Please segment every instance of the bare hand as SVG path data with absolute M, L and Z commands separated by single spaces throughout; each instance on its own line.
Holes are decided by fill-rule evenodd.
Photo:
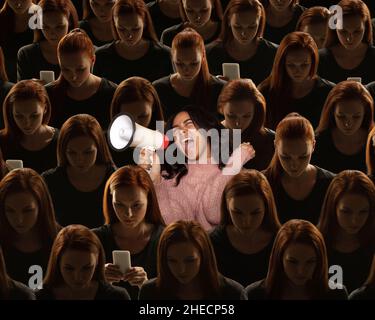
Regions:
M 146 271 L 141 267 L 132 267 L 125 273 L 123 279 L 124 281 L 128 281 L 130 285 L 134 286 L 138 286 L 140 288 L 143 284 L 144 282 L 148 280 Z

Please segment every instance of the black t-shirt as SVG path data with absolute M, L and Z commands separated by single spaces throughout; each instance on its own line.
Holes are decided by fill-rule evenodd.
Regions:
M 237 282 L 233 280 L 220 275 L 219 276 L 220 283 L 219 292 L 219 296 L 213 296 L 202 299 L 205 300 L 240 300 L 245 298 L 242 296 L 243 290 L 243 286 Z M 166 292 L 160 292 L 157 287 L 157 278 L 152 279 L 144 283 L 139 292 L 139 300 L 178 300 L 178 298 L 172 296 Z
M 154 28 L 157 35 L 158 39 L 160 39 L 163 31 L 168 28 L 175 25 L 180 23 L 181 22 L 181 18 L 171 18 L 165 15 L 164 14 L 161 10 L 159 5 L 157 1 L 152 1 L 147 4 L 150 13 L 154 24 Z
M 230 56 L 226 50 L 222 41 L 214 41 L 206 46 L 206 52 L 210 73 L 214 75 L 223 75 L 222 66 L 223 63 L 238 63 L 240 66 L 240 70 L 241 78 L 247 78 L 252 79 L 255 84 L 257 85 L 270 75 L 271 72 L 275 56 L 277 49 L 277 45 L 265 39 L 261 38 L 256 52 L 250 59 L 243 61 L 239 61 Z
M 3 140 L 2 138 L 0 141 L 0 147 L 2 151 L 4 159 L 19 159 L 23 161 L 23 167 L 27 168 L 31 168 L 40 174 L 49 169 L 56 167 L 57 163 L 57 156 L 56 152 L 57 146 L 57 142 L 59 134 L 59 130 L 54 127 L 55 131 L 51 141 L 46 145 L 43 149 L 35 151 L 31 151 L 26 149 L 17 141 Z
M 17 81 L 34 78 L 36 79 L 40 79 L 40 71 L 43 70 L 54 71 L 55 79 L 59 78 L 60 72 L 60 68 L 59 64 L 52 64 L 47 61 L 44 57 L 39 42 L 24 46 L 18 51 L 17 62 Z
M 2 108 L 6 95 L 7 95 L 14 84 L 10 82 L 3 82 L 1 79 L 0 82 L 0 107 Z M 0 129 L 4 129 L 3 113 L 1 108 L 0 117 Z
M 189 105 L 201 105 L 204 103 L 197 101 L 193 91 L 191 97 L 184 97 L 178 94 L 173 87 L 170 80 L 171 76 L 170 75 L 153 82 L 153 84 L 157 92 L 163 107 L 164 113 L 167 120 L 176 113 L 183 107 Z M 224 81 L 212 76 L 211 81 L 209 86 L 210 96 L 210 104 L 206 106 L 208 112 L 212 113 L 216 117 L 220 118 L 217 111 L 217 100 L 225 83 Z
M 335 174 L 317 166 L 315 166 L 317 170 L 316 182 L 313 188 L 307 197 L 302 200 L 296 200 L 290 197 L 284 189 L 281 183 L 274 185 L 270 182 L 274 195 L 279 218 L 281 223 L 284 223 L 292 219 L 302 219 L 310 221 L 314 224 L 318 223 L 322 205 L 325 197 L 326 192 L 332 179 L 334 178 Z
M 129 77 L 136 76 L 145 78 L 152 82 L 153 81 L 169 74 L 173 72 L 169 48 L 161 45 L 150 42 L 150 47 L 146 54 L 142 57 L 136 60 L 129 60 L 125 59 L 118 54 L 115 47 L 115 42 L 112 42 L 101 47 L 96 50 L 96 61 L 94 67 L 94 74 L 98 76 L 104 77 L 118 84 Z
M 7 41 L 4 43 L 0 43 L 4 54 L 6 71 L 9 79 L 9 81 L 16 83 L 17 81 L 17 54 L 20 48 L 33 42 L 33 30 L 28 28 L 25 32 L 17 33 L 12 32 L 7 38 Z M 5 29 L 0 32 L 7 32 Z
M 318 126 L 320 120 L 321 112 L 325 103 L 325 101 L 330 91 L 334 86 L 335 84 L 319 77 L 318 77 L 315 82 L 314 86 L 308 94 L 301 98 L 296 99 L 292 99 L 285 104 L 283 104 L 283 109 L 281 113 L 280 110 L 275 110 L 270 107 L 267 108 L 267 124 L 271 129 L 276 127 L 279 122 L 288 114 L 292 112 L 297 112 L 301 115 L 307 118 L 311 123 L 314 129 Z M 263 89 L 262 92 L 266 100 L 268 106 L 270 106 L 268 90 L 265 93 Z M 277 108 L 279 106 L 277 104 L 271 107 Z
M 273 27 L 266 23 L 265 29 L 264 32 L 264 38 L 265 38 L 274 43 L 279 44 L 286 35 L 294 31 L 295 31 L 296 26 L 299 18 L 305 9 L 305 8 L 300 5 L 296 4 L 294 8 L 294 12 L 291 21 L 284 26 L 280 27 Z
M 258 281 L 251 284 L 244 289 L 244 294 L 247 298 L 249 300 L 265 300 L 269 299 L 266 292 L 264 285 L 265 285 L 265 279 Z M 329 289 L 325 294 L 316 298 L 315 300 L 347 300 L 348 298 L 346 288 L 342 288 L 344 289 L 332 289 L 334 290 Z
M 255 157 L 246 163 L 242 166 L 247 169 L 255 169 L 259 171 L 265 170 L 268 166 L 274 154 L 274 146 L 275 132 L 266 128 L 263 134 L 259 133 L 251 136 L 247 138 L 243 137 L 242 142 L 250 142 L 254 149 L 255 149 L 256 153 Z
M 19 282 L 11 279 L 11 285 L 10 292 L 8 298 L 10 300 L 36 300 L 35 295 L 33 291 L 30 288 Z
M 365 56 L 361 63 L 355 68 L 350 70 L 348 69 L 344 69 L 337 63 L 335 58 L 330 50 L 326 48 L 319 50 L 319 63 L 318 74 L 323 78 L 333 82 L 338 83 L 345 80 L 349 77 L 362 77 L 362 84 L 367 84 L 375 80 L 375 74 L 371 71 L 375 69 L 375 46 L 369 46 Z
M 110 122 L 110 107 L 113 95 L 117 87 L 117 85 L 110 81 L 104 78 L 102 78 L 99 88 L 92 96 L 84 100 L 75 100 L 71 98 L 66 94 L 60 94 L 56 93 L 56 89 L 53 83 L 47 85 L 46 88 L 51 102 L 52 110 L 50 125 L 60 128 L 67 119 L 76 114 L 88 114 L 94 116 L 101 126 L 103 130 L 107 129 Z
M 171 48 L 174 37 L 180 32 L 187 28 L 187 23 L 183 22 L 180 23 L 172 26 L 166 29 L 162 32 L 161 39 L 161 43 Z M 221 24 L 219 23 L 216 31 L 211 38 L 205 40 L 204 43 L 207 44 L 211 43 L 219 37 L 221 30 Z
M 42 174 L 46 182 L 49 189 L 54 206 L 56 219 L 61 226 L 66 226 L 72 224 L 81 224 L 90 228 L 100 227 L 104 223 L 104 219 L 102 211 L 104 187 L 107 180 L 115 170 L 113 167 L 108 167 L 105 177 L 98 188 L 90 192 L 83 192 L 76 189 L 71 183 L 67 174 L 66 168 L 62 167 L 57 167 L 47 171 Z
M 315 164 L 335 173 L 338 173 L 344 170 L 359 170 L 365 173 L 367 172 L 366 165 L 366 142 L 363 146 L 359 152 L 355 154 L 351 155 L 347 155 L 342 153 L 336 148 L 332 138 L 332 134 L 331 130 L 326 130 L 316 136 L 316 144 L 314 152 L 312 158 L 311 163 Z
M 360 248 L 350 253 L 346 253 L 340 252 L 331 247 L 327 246 L 327 250 L 328 260 L 330 266 L 337 265 L 341 267 L 343 271 L 343 283 L 347 289 L 349 293 L 363 285 L 367 278 L 370 272 L 374 253 L 372 249 Z
M 368 286 L 363 286 L 355 290 L 350 294 L 349 299 L 350 300 L 375 300 L 375 286 L 372 287 Z
M 100 47 L 109 43 L 113 41 L 114 40 L 107 41 L 103 41 L 96 38 L 92 30 L 88 20 L 83 20 L 79 21 L 79 28 L 80 28 L 85 31 L 93 43 L 95 47 Z
M 130 300 L 130 297 L 126 289 L 117 287 L 103 281 L 99 281 L 97 291 L 94 300 Z M 52 290 L 48 288 L 44 288 L 35 292 L 37 300 L 56 300 Z
M 252 254 L 245 254 L 238 251 L 231 243 L 226 230 L 225 226 L 219 225 L 210 233 L 210 238 L 214 248 L 219 272 L 225 276 L 238 282 L 244 286 L 248 285 L 260 279 L 262 279 L 267 275 L 269 258 L 273 244 L 273 239 L 261 250 L 259 252 Z
M 157 274 L 157 250 L 159 239 L 164 228 L 164 226 L 159 225 L 154 227 L 149 241 L 145 248 L 140 252 L 135 254 L 131 254 L 131 264 L 133 267 L 138 266 L 143 267 L 146 272 L 149 279 L 155 277 Z M 100 240 L 103 246 L 105 252 L 106 258 L 106 263 L 112 263 L 112 250 L 121 250 L 115 241 L 111 225 L 104 225 L 100 227 L 93 230 Z M 119 281 L 121 282 L 113 284 L 126 288 L 129 293 L 132 300 L 137 300 L 139 290 L 137 286 L 132 286 L 127 282 Z
M 50 252 L 50 248 L 43 248 L 35 252 L 22 252 L 13 246 L 3 245 L 3 250 L 4 258 L 8 275 L 13 279 L 22 283 L 28 286 L 29 281 L 31 277 L 35 274 L 35 271 L 29 274 L 29 268 L 32 266 L 37 265 L 41 267 L 43 271 L 43 275 L 46 275 L 47 268 Z

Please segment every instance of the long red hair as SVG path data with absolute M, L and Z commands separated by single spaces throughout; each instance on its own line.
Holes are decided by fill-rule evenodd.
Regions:
M 116 188 L 125 187 L 139 187 L 147 193 L 147 208 L 145 218 L 145 222 L 156 225 L 165 225 L 164 221 L 161 214 L 156 194 L 152 180 L 145 170 L 138 166 L 123 166 L 114 172 L 107 181 L 104 191 L 103 200 L 103 212 L 106 224 L 112 224 L 119 221 L 112 203 L 112 193 Z
M 200 269 L 198 276 L 204 296 L 212 298 L 219 294 L 219 277 L 214 250 L 208 235 L 201 225 L 194 221 L 181 221 L 181 220 L 168 225 L 164 230 L 159 241 L 157 259 L 157 286 L 161 294 L 170 296 L 172 298 L 176 299 L 179 282 L 172 274 L 168 265 L 168 260 L 167 256 L 170 245 L 179 243 L 190 242 L 199 250 L 201 262 Z
M 362 195 L 366 197 L 369 203 L 369 215 L 365 224 L 358 234 L 358 238 L 363 247 L 375 249 L 375 242 L 374 238 L 375 230 L 375 187 L 370 178 L 366 176 L 363 172 L 354 170 L 344 170 L 334 177 L 326 193 L 324 202 L 321 211 L 318 227 L 322 233 L 325 239 L 325 242 L 328 247 L 332 246 L 332 242 L 340 227 L 337 220 L 337 206 L 339 201 L 344 194 L 353 194 Z
M 152 105 L 152 113 L 150 125 L 150 128 L 156 129 L 155 121 L 164 121 L 163 109 L 157 92 L 156 90 L 148 80 L 140 77 L 131 77 L 121 82 L 117 88 L 113 96 L 110 109 L 110 116 L 112 120 L 116 115 L 120 113 L 122 103 L 123 104 L 141 101 L 146 102 Z
M 257 0 L 231 0 L 228 4 L 225 10 L 223 20 L 221 32 L 219 39 L 225 44 L 226 44 L 233 39 L 233 34 L 232 30 L 230 26 L 230 20 L 233 14 L 250 11 L 252 12 L 256 12 L 260 19 L 258 29 L 255 38 L 258 39 L 263 37 L 266 21 L 266 15 L 265 10 L 261 2 Z
M 223 191 L 221 199 L 221 213 L 220 224 L 225 226 L 229 225 L 233 225 L 232 219 L 228 207 L 228 202 L 230 198 L 241 196 L 252 195 L 254 194 L 260 196 L 263 200 L 265 207 L 265 213 L 261 227 L 265 230 L 275 233 L 278 231 L 281 226 L 278 218 L 277 211 L 273 194 L 272 189 L 266 177 L 261 172 L 254 170 L 243 169 L 241 172 L 231 178 L 227 183 Z
M 194 85 L 193 92 L 195 99 L 196 104 L 199 105 L 208 106 L 210 100 L 211 94 L 209 86 L 212 77 L 209 70 L 206 54 L 205 45 L 203 39 L 198 32 L 191 28 L 186 28 L 175 36 L 172 42 L 171 55 L 173 56 L 177 50 L 182 50 L 191 48 L 200 51 L 202 57 L 201 68 L 197 78 Z
M 51 115 L 51 106 L 49 98 L 47 92 L 45 88 L 41 82 L 36 80 L 22 80 L 14 85 L 9 92 L 6 97 L 3 103 L 3 108 L 4 128 L 0 132 L 0 139 L 11 140 L 18 143 L 17 139 L 22 139 L 23 135 L 22 131 L 18 127 L 14 119 L 13 113 L 14 103 L 20 100 L 28 100 L 32 99 L 36 100 L 43 106 L 44 110 L 42 122 L 42 125 L 48 125 Z M 9 144 L 11 143 L 9 140 Z
M 291 113 L 284 118 L 278 125 L 276 129 L 275 138 L 275 147 L 281 140 L 288 139 L 292 140 L 295 139 L 301 139 L 314 143 L 315 139 L 314 130 L 310 122 L 305 118 L 301 116 L 297 113 Z M 280 183 L 281 178 L 283 171 L 283 169 L 276 149 L 274 155 L 268 167 L 264 172 L 272 188 L 276 188 Z
M 58 226 L 55 217 L 53 203 L 47 186 L 43 178 L 38 173 L 31 169 L 27 168 L 23 168 L 10 171 L 0 182 L 0 245 L 10 245 L 16 236 L 16 233 L 9 223 L 5 211 L 5 199 L 9 194 L 23 192 L 30 193 L 35 199 L 38 205 L 38 217 L 34 229 L 37 231 L 40 238 L 45 249 L 49 249 L 51 247 L 58 230 Z
M 369 275 L 365 283 L 365 285 L 369 286 L 370 287 L 375 287 L 375 253 L 374 255 Z
M 359 15 L 364 23 L 365 27 L 365 32 L 363 37 L 362 42 L 366 43 L 369 45 L 373 45 L 373 34 L 371 16 L 370 12 L 366 4 L 361 0 L 341 0 L 337 5 L 342 8 L 343 16 L 343 20 L 347 16 Z M 326 47 L 330 48 L 334 46 L 340 42 L 338 38 L 336 29 L 329 29 Z
M 67 19 L 69 23 L 68 30 L 71 30 L 78 27 L 78 15 L 73 3 L 69 0 L 41 0 L 38 4 L 42 9 L 43 13 L 51 12 L 55 12 L 64 14 Z M 45 39 L 43 32 L 39 29 L 34 29 L 34 42 L 39 42 Z
M 230 103 L 236 101 L 252 101 L 254 105 L 254 115 L 249 127 L 245 129 L 242 133 L 242 140 L 245 141 L 250 138 L 253 134 L 264 133 L 265 131 L 266 103 L 265 99 L 255 85 L 252 80 L 248 79 L 236 79 L 228 82 L 224 87 L 221 92 L 219 96 L 217 105 L 219 113 L 223 114 L 223 109 L 226 103 Z
M 324 239 L 318 228 L 313 225 L 312 223 L 305 220 L 293 219 L 283 224 L 278 233 L 275 240 L 270 257 L 268 271 L 265 282 L 265 287 L 268 299 L 280 299 L 283 286 L 287 280 L 283 265 L 283 257 L 288 246 L 295 243 L 308 245 L 314 247 L 317 258 L 317 263 L 312 278 L 307 284 L 307 288 L 313 299 L 323 298 L 320 296 L 329 290 L 328 283 L 328 264 L 327 253 Z
M 129 14 L 135 14 L 139 15 L 142 19 L 144 24 L 142 38 L 149 40 L 155 43 L 159 42 L 154 28 L 152 19 L 147 6 L 143 0 L 116 0 L 115 4 L 112 9 L 112 30 L 113 36 L 115 40 L 119 40 L 120 38 L 116 28 L 114 17 Z
M 7 272 L 4 258 L 1 246 L 0 247 L 0 300 L 4 300 L 9 298 L 10 296 L 10 291 L 12 287 L 12 284 L 11 279 L 8 275 Z
M 43 286 L 51 289 L 64 283 L 63 277 L 61 273 L 60 263 L 63 255 L 67 250 L 75 250 L 90 253 L 97 254 L 98 258 L 96 268 L 93 276 L 93 280 L 105 282 L 106 281 L 104 272 L 105 268 L 105 255 L 104 250 L 100 241 L 96 234 L 86 227 L 81 225 L 69 225 L 61 230 L 57 235 L 52 247 L 46 274 L 43 282 Z
M 319 60 L 318 48 L 313 38 L 307 33 L 297 31 L 288 34 L 284 37 L 279 46 L 276 53 L 272 70 L 270 74 L 258 87 L 261 92 L 269 97 L 267 103 L 267 109 L 266 126 L 274 129 L 279 121 L 287 114 L 291 111 L 289 108 L 290 101 L 292 100 L 291 81 L 287 73 L 286 66 L 286 56 L 290 51 L 295 50 L 304 49 L 308 51 L 311 57 L 311 66 L 309 74 L 309 78 L 314 79 L 317 77 L 317 72 Z
M 339 83 L 329 92 L 322 110 L 319 124 L 316 130 L 317 134 L 329 129 L 336 127 L 336 123 L 334 115 L 335 109 L 337 105 L 340 101 L 351 100 L 353 99 L 361 101 L 364 106 L 364 115 L 363 122 L 361 126 L 363 128 L 368 132 L 374 127 L 374 103 L 373 99 L 371 95 L 365 87 L 360 83 L 356 81 L 347 80 Z
M 302 31 L 303 28 L 308 25 L 322 23 L 326 23 L 327 25 L 327 30 L 328 28 L 328 22 L 331 15 L 330 11 L 325 7 L 319 6 L 315 6 L 305 10 L 300 16 L 296 26 L 296 31 Z
M 1 49 L 1 45 L 0 48 L 0 81 L 5 82 L 9 81 L 8 80 L 8 77 L 6 71 L 5 64 L 5 60 L 2 48 Z
M 375 127 L 369 132 L 366 145 L 366 158 L 367 174 L 371 176 L 373 176 L 375 173 L 375 147 L 374 145 Z
M 97 149 L 97 153 L 96 164 L 105 164 L 103 165 L 114 167 L 113 161 L 109 149 L 105 136 L 99 123 L 93 116 L 86 114 L 79 114 L 71 117 L 67 120 L 65 122 L 61 128 L 57 144 L 57 156 L 58 166 L 66 167 L 70 164 L 67 158 L 67 147 L 69 142 L 76 137 L 86 136 L 91 138 L 95 142 Z

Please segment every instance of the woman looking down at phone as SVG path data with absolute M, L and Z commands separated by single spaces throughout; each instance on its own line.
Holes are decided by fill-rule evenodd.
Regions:
M 158 204 L 152 181 L 146 171 L 139 167 L 135 166 L 124 166 L 113 173 L 106 183 L 103 200 L 103 211 L 105 219 L 105 225 L 99 228 L 93 230 L 97 235 L 101 241 L 105 251 L 106 261 L 105 274 L 108 281 L 115 284 L 126 288 L 132 299 L 136 299 L 138 294 L 138 289 L 148 278 L 156 276 L 156 257 L 157 247 L 160 235 L 164 227 L 164 222 L 161 215 Z M 130 251 L 132 268 L 124 274 L 120 271 L 119 266 L 112 264 L 112 252 L 115 250 L 126 250 Z

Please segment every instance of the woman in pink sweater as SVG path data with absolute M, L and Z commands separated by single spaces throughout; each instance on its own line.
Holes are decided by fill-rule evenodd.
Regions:
M 164 154 L 163 165 L 161 169 L 160 164 L 160 159 L 155 153 L 150 173 L 154 183 L 160 208 L 164 219 L 167 224 L 180 220 L 194 220 L 199 222 L 207 231 L 219 224 L 220 216 L 220 201 L 222 192 L 228 180 L 235 174 L 239 172 L 243 164 L 255 157 L 255 151 L 249 143 L 242 143 L 225 162 L 221 149 L 225 141 L 220 138 L 213 142 L 212 136 L 206 137 L 202 131 L 217 130 L 219 138 L 223 129 L 217 121 L 197 108 L 190 107 L 183 109 L 169 120 L 166 127 L 167 134 L 173 132 L 173 141 Z M 173 160 L 178 160 L 174 164 Z

